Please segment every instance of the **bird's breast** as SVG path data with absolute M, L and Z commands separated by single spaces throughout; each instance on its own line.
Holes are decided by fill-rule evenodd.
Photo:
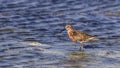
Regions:
M 72 31 L 68 31 L 68 35 L 71 40 L 74 41 L 75 41 L 75 38 Z

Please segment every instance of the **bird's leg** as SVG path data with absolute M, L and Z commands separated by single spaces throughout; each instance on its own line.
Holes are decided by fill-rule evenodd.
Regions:
M 83 51 L 84 51 L 84 49 L 83 45 L 84 47 L 83 43 L 80 43 L 80 49 L 78 50 Z

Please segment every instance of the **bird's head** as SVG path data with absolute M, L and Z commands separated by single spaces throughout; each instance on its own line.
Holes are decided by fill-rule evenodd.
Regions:
M 66 25 L 65 28 L 67 30 L 72 30 L 72 28 L 73 30 L 72 25 Z

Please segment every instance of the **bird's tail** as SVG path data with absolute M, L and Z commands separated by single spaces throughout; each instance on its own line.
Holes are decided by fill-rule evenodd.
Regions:
M 94 38 L 89 41 L 92 42 L 100 42 L 104 41 L 104 42 L 108 40 L 108 38 L 106 37 L 94 37 Z
M 100 40 L 100 39 L 96 37 L 92 37 L 92 39 L 91 37 L 89 41 L 92 42 L 99 42 Z

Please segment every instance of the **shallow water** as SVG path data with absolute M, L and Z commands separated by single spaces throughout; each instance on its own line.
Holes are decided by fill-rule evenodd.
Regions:
M 118 0 L 94 0 L 96 1 L 90 0 L 38 0 L 0 0 L 0 68 L 69 68 L 119 68 L 120 66 L 120 13 L 120 1 Z M 80 44 L 78 43 L 70 42 L 72 41 L 68 38 L 66 30 L 64 28 L 65 25 L 71 23 L 75 29 L 83 31 L 93 35 L 95 35 L 101 40 L 97 42 L 91 42 L 85 43 L 85 47 L 86 49 L 84 53 L 80 53 L 78 50 Z

